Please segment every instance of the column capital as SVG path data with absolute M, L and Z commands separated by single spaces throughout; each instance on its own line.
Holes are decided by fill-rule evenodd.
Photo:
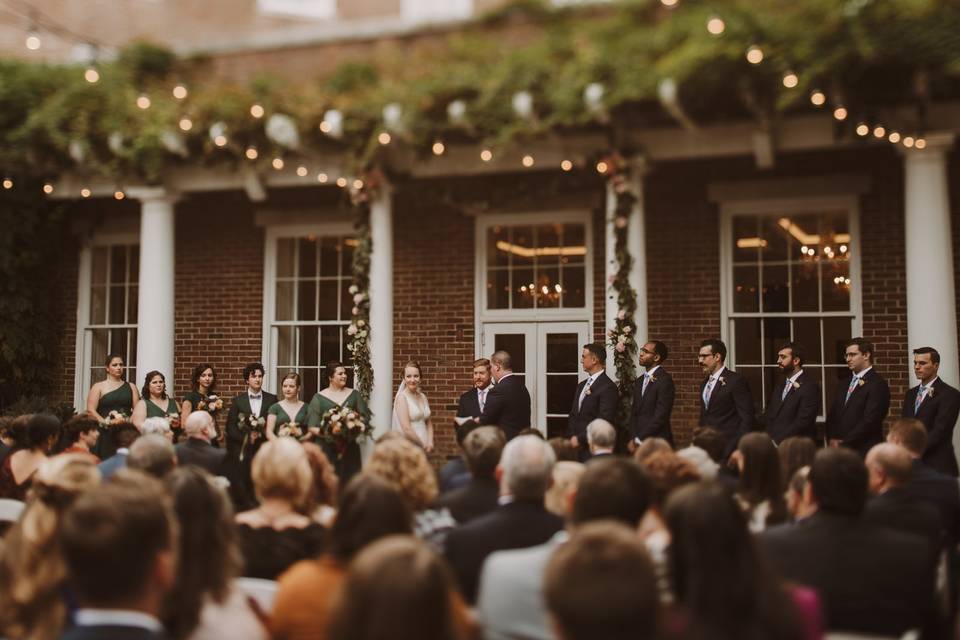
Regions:
M 132 186 L 126 188 L 125 192 L 128 197 L 144 202 L 167 202 L 174 205 L 181 197 L 179 193 L 161 186 Z

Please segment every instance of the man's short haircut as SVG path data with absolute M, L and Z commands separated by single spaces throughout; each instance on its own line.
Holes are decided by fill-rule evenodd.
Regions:
M 82 605 L 100 608 L 120 608 L 144 593 L 152 576 L 158 554 L 176 549 L 175 522 L 168 497 L 159 481 L 140 472 L 120 469 L 106 482 L 95 490 L 81 494 L 64 514 L 59 531 L 59 539 L 72 589 Z
M 212 416 L 207 411 L 194 411 L 188 416 L 184 426 L 185 434 L 189 437 L 197 437 L 209 427 L 213 427 L 214 423 Z
M 247 382 L 251 374 L 258 371 L 263 375 L 265 375 L 265 369 L 262 363 L 256 362 L 253 362 L 246 364 L 243 370 L 243 381 Z
M 639 464 L 630 459 L 621 457 L 606 456 L 589 462 L 581 477 L 574 499 L 571 517 L 572 522 L 578 525 L 585 522 L 604 519 L 613 519 L 633 528 L 638 526 L 652 500 L 653 494 L 652 484 Z
M 569 439 L 562 437 L 554 437 L 547 440 L 554 452 L 557 462 L 566 461 L 579 462 L 579 451 L 571 445 Z
M 706 451 L 712 460 L 720 464 L 723 462 L 724 455 L 727 444 L 726 438 L 717 430 L 711 427 L 698 427 L 694 429 L 692 444 Z
M 492 478 L 499 463 L 506 441 L 504 434 L 498 427 L 485 426 L 474 429 L 465 437 L 463 444 L 464 456 L 467 467 L 474 478 Z
M 854 337 L 845 343 L 844 348 L 845 349 L 851 346 L 857 346 L 859 350 L 862 354 L 869 354 L 871 363 L 875 361 L 874 354 L 875 349 L 873 343 L 862 337 Z
M 805 365 L 805 356 L 806 350 L 803 345 L 797 342 L 787 342 L 781 346 L 780 350 L 790 349 L 792 358 L 800 360 L 800 366 Z
M 933 347 L 925 346 L 927 347 L 920 347 L 913 350 L 913 354 L 920 355 L 929 354 L 931 359 L 931 363 L 939 364 L 941 360 L 939 352 Z
M 725 362 L 727 355 L 727 348 L 724 342 L 718 338 L 704 339 L 700 344 L 700 348 L 709 347 L 712 353 L 719 356 L 721 360 Z
M 499 365 L 501 369 L 508 370 L 512 370 L 512 363 L 510 354 L 506 351 L 502 350 L 497 350 L 490 358 L 491 364 L 495 364 Z
M 588 443 L 600 448 L 608 448 L 612 449 L 616 443 L 616 431 L 612 424 L 601 418 L 597 418 L 590 422 L 587 427 L 587 437 Z
M 890 443 L 883 443 L 873 446 L 867 456 L 868 460 L 879 467 L 894 486 L 900 486 L 908 482 L 911 476 L 913 466 L 909 451 L 904 447 Z
M 516 500 L 533 500 L 542 499 L 551 481 L 555 457 L 553 450 L 545 440 L 532 436 L 518 436 L 506 444 L 502 454 L 500 465 L 503 474 L 501 482 Z
M 888 440 L 892 441 L 906 448 L 909 452 L 915 456 L 922 456 L 927 447 L 928 437 L 925 425 L 919 420 L 915 418 L 898 418 L 892 422 L 888 434 Z
M 170 424 L 165 417 L 153 417 L 145 419 L 141 427 L 140 431 L 143 436 L 152 435 L 163 435 L 171 432 Z
M 665 343 L 661 341 L 657 340 L 652 340 L 647 343 L 654 345 L 654 353 L 659 356 L 661 364 L 667 360 L 668 356 L 668 349 Z
M 485 367 L 489 370 L 491 363 L 490 359 L 486 358 L 479 358 L 473 362 L 472 367 L 475 368 L 479 366 Z
M 601 364 L 605 364 L 606 360 L 606 351 L 604 345 L 601 343 L 596 342 L 583 345 L 583 349 L 585 349 L 595 357 Z
M 643 543 L 634 530 L 615 522 L 597 522 L 583 525 L 575 530 L 569 541 L 558 547 L 548 562 L 544 577 L 544 593 L 547 609 L 560 627 L 565 640 L 613 640 L 655 637 L 658 624 L 659 599 L 654 570 Z
M 811 466 L 809 481 L 820 510 L 849 515 L 858 515 L 862 512 L 867 498 L 868 486 L 868 474 L 864 462 L 856 452 L 845 448 L 829 448 L 818 451 Z
M 112 427 L 116 444 L 118 448 L 129 448 L 140 436 L 140 432 L 133 423 L 123 422 Z
M 163 435 L 152 434 L 139 437 L 131 446 L 127 459 L 127 466 L 131 469 L 141 471 L 157 478 L 163 478 L 175 468 L 177 459 L 173 445 Z

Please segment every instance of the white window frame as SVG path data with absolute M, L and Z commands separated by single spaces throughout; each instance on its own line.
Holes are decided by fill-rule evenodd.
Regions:
M 92 364 L 89 360 L 88 347 L 85 338 L 90 321 L 92 264 L 93 248 L 114 245 L 140 245 L 139 231 L 110 233 L 96 233 L 80 248 L 78 270 L 78 293 L 75 352 L 74 406 L 81 412 L 85 409 L 87 395 L 91 386 L 89 375 Z M 143 291 L 138 289 L 138 300 Z
M 793 197 L 787 198 L 752 198 L 740 200 L 728 200 L 720 202 L 720 274 L 721 296 L 720 304 L 721 326 L 720 337 L 728 346 L 728 365 L 736 370 L 736 345 L 730 333 L 731 320 L 736 317 L 756 317 L 763 318 L 783 315 L 783 311 L 767 315 L 763 312 L 733 313 L 733 263 L 732 246 L 733 238 L 732 221 L 736 215 L 787 216 L 822 211 L 847 211 L 852 251 L 849 261 L 850 284 L 850 311 L 789 312 L 789 317 L 853 317 L 851 326 L 852 336 L 862 335 L 863 314 L 862 310 L 861 269 L 862 242 L 860 230 L 860 205 L 857 195 Z M 826 405 L 826 389 L 820 389 L 825 410 L 830 409 Z M 821 362 L 826 364 L 826 356 L 823 352 L 823 339 L 821 335 Z M 761 397 L 761 406 L 766 406 L 767 398 Z
M 403 21 L 409 23 L 438 23 L 468 19 L 474 15 L 474 0 L 401 0 L 400 7 L 400 13 Z
M 335 236 L 355 236 L 357 232 L 352 222 L 339 221 L 314 224 L 271 225 L 266 227 L 265 232 L 262 331 L 262 361 L 267 369 L 264 378 L 265 388 L 274 388 L 275 382 L 271 378 L 277 367 L 277 353 L 273 342 L 272 327 L 275 322 L 273 317 L 275 312 L 276 296 L 275 286 L 276 272 L 277 242 L 279 238 L 316 236 L 317 238 Z M 322 371 L 323 363 L 318 363 Z
M 257 0 L 257 10 L 264 15 L 272 15 L 331 20 L 336 18 L 338 14 L 337 0 Z

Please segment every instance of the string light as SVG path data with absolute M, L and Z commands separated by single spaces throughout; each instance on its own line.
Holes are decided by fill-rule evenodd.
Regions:
M 300 177 L 306 177 L 308 173 L 308 170 L 306 166 L 302 165 L 299 165 L 296 170 L 296 174 Z
M 378 137 L 378 140 L 381 145 L 388 145 L 391 141 L 391 135 L 387 132 L 381 132 Z
M 172 93 L 173 97 L 179 100 L 186 99 L 188 92 L 185 86 L 180 83 L 173 88 Z
M 898 132 L 894 131 L 889 134 L 888 139 L 890 142 L 895 144 L 899 142 L 901 138 L 901 136 Z
M 436 141 L 432 146 L 432 152 L 438 156 L 443 154 L 445 150 L 445 146 L 441 141 Z
M 363 188 L 364 184 L 362 180 L 360 179 L 355 179 L 353 183 L 353 187 L 355 190 L 359 190 Z
M 337 186 L 341 188 L 343 188 L 347 186 L 347 179 L 343 177 L 339 177 L 336 181 Z
M 255 104 L 250 107 L 250 114 L 255 118 L 262 118 L 265 112 L 263 107 L 259 104 Z
M 562 170 L 566 172 L 571 171 L 573 167 L 573 163 L 569 160 L 566 159 L 562 161 L 560 165 Z
M 320 131 L 324 133 L 330 133 L 332 129 L 332 125 L 325 120 L 320 122 L 319 127 Z
M 119 201 L 124 199 L 125 197 L 125 193 L 121 190 L 117 189 L 114 193 L 114 198 Z
M 926 143 L 925 139 L 921 138 L 918 138 L 915 143 L 915 148 L 919 150 L 922 150 L 926 148 Z
M 669 7 L 673 7 L 677 5 L 678 1 L 679 0 L 661 0 L 661 2 L 664 6 Z
M 246 149 L 245 153 L 246 157 L 250 160 L 255 160 L 258 156 L 258 151 L 255 147 L 251 146 Z
M 721 18 L 714 16 L 709 19 L 707 23 L 707 29 L 710 34 L 717 36 L 721 35 L 725 30 L 725 23 Z
M 327 183 L 328 179 L 328 175 L 326 173 L 320 172 L 317 176 L 317 181 L 320 183 Z
M 914 146 L 915 140 L 912 136 L 907 136 L 903 138 L 902 142 L 904 146 L 908 148 L 912 148 Z
M 8 178 L 7 178 L 3 180 L 2 184 L 3 188 L 7 190 L 12 189 L 14 184 L 12 180 Z
M 868 125 L 864 123 L 860 123 L 855 130 L 857 134 L 862 137 L 866 136 L 870 133 L 870 129 Z
M 604 161 L 597 162 L 596 168 L 597 172 L 603 174 L 607 172 L 609 168 L 608 164 Z
M 795 88 L 799 84 L 799 79 L 796 73 L 789 71 L 783 77 L 782 81 L 783 85 L 787 88 Z
M 42 188 L 43 192 L 46 194 L 52 194 L 54 190 L 54 186 L 50 183 L 45 183 Z
M 227 140 L 226 136 L 222 135 L 217 135 L 214 139 L 214 144 L 219 147 L 223 147 L 227 145 Z
M 876 138 L 881 139 L 885 137 L 886 131 L 884 127 L 879 125 L 873 129 L 873 134 Z
M 524 167 L 528 168 L 532 167 L 535 163 L 534 157 L 528 154 L 523 156 L 521 162 Z
M 758 45 L 753 45 L 747 50 L 746 54 L 746 58 L 748 62 L 755 65 L 761 63 L 764 57 L 763 52 Z
M 826 96 L 822 91 L 818 90 L 814 90 L 811 94 L 810 99 L 812 104 L 816 106 L 821 106 L 825 104 L 826 100 Z
M 273 159 L 271 164 L 275 170 L 282 170 L 284 166 L 284 162 L 283 159 L 278 157 Z
M 493 156 L 492 152 L 488 149 L 483 149 L 480 153 L 480 157 L 483 162 L 487 162 L 491 161 Z
M 189 131 L 192 129 L 193 125 L 192 121 L 188 118 L 184 117 L 179 122 L 179 127 L 184 131 Z
M 28 33 L 25 40 L 25 45 L 28 50 L 35 51 L 40 49 L 42 45 L 41 40 L 37 31 L 32 29 Z
M 143 110 L 148 109 L 151 105 L 151 100 L 146 94 L 142 94 L 137 98 L 136 103 L 137 107 Z
M 848 112 L 846 108 L 842 106 L 839 106 L 834 109 L 833 116 L 836 120 L 841 121 L 845 120 L 848 116 Z
M 87 188 L 83 188 L 80 190 L 80 194 L 82 198 L 89 198 L 91 195 L 91 190 Z
M 96 68 L 88 67 L 85 71 L 84 76 L 85 80 L 89 83 L 94 84 L 98 82 L 100 78 L 100 75 Z

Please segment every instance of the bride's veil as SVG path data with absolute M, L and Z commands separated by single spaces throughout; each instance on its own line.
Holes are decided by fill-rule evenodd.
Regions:
M 391 429 L 397 431 L 401 431 L 402 429 L 396 407 L 397 407 L 397 402 L 399 401 L 404 390 L 405 384 L 402 379 L 397 390 L 392 408 Z

